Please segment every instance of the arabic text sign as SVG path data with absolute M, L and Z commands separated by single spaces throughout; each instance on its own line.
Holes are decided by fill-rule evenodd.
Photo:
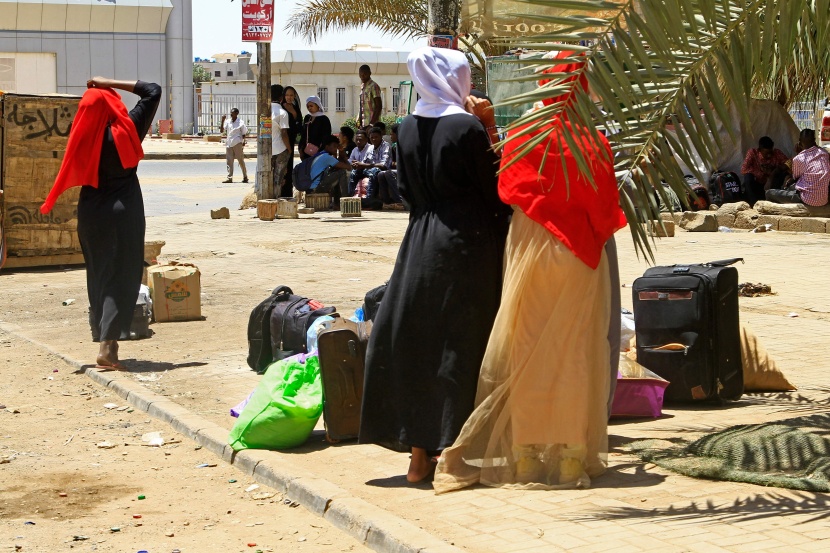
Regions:
M 271 42 L 273 34 L 274 12 L 273 0 L 242 0 L 242 42 Z

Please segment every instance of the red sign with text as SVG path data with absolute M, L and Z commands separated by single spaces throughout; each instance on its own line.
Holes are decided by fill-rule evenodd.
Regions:
M 242 0 L 242 42 L 271 42 L 273 34 L 274 14 L 273 0 Z

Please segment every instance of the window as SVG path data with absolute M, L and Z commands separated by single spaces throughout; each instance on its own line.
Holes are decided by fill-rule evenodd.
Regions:
M 392 87 L 392 111 L 397 114 L 400 101 L 400 88 L 396 88 Z
M 231 59 L 226 59 L 226 63 L 232 63 Z
M 217 77 L 221 77 L 221 71 L 218 71 L 218 70 L 214 72 L 214 76 Z
M 323 106 L 323 111 L 326 112 L 328 111 L 328 88 L 324 87 L 318 87 L 317 91 L 317 95 L 319 98 Z
M 234 76 L 234 72 L 232 70 L 228 70 L 227 72 L 227 76 L 230 77 Z
M 336 88 L 336 112 L 346 112 L 345 88 Z

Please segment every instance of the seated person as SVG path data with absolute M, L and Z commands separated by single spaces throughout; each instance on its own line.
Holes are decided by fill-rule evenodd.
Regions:
M 383 135 L 381 130 L 375 127 L 369 131 L 369 140 L 370 144 L 362 160 L 352 162 L 352 171 L 349 186 L 349 192 L 354 195 L 358 182 L 365 177 L 369 179 L 366 196 L 372 198 L 377 196 L 376 176 L 379 171 L 388 169 L 389 161 L 389 145 L 383 141 Z
M 785 175 L 788 171 L 786 164 L 788 158 L 781 150 L 774 148 L 774 141 L 770 138 L 766 136 L 759 139 L 758 148 L 749 149 L 741 167 L 742 179 L 747 200 L 752 206 L 757 201 L 764 198 L 765 191 L 775 185 L 767 186 L 768 182 L 774 174 Z
M 801 203 L 812 206 L 825 206 L 828 202 L 828 188 L 830 184 L 830 156 L 827 152 L 816 145 L 814 129 L 803 129 L 800 134 L 799 146 L 802 150 L 792 159 L 792 174 L 794 181 L 781 190 L 771 189 L 766 191 L 766 200 L 777 203 Z
M 351 127 L 345 126 L 340 127 L 338 151 L 338 160 L 350 163 L 349 158 L 352 152 L 357 146 L 354 140 L 355 132 Z
M 339 140 L 337 136 L 331 135 L 322 141 L 322 150 L 313 158 L 311 171 L 312 179 L 309 193 L 327 193 L 332 196 L 334 208 L 339 209 L 340 198 L 346 195 L 348 191 L 348 177 L 351 166 L 347 163 L 337 159 Z
M 354 138 L 355 146 L 350 152 L 347 161 L 350 165 L 354 163 L 362 161 L 369 149 L 368 138 L 368 132 L 361 130 L 355 132 Z
M 378 196 L 385 208 L 394 209 L 404 209 L 403 199 L 400 194 L 397 184 L 397 168 L 396 164 L 397 148 L 397 132 L 399 125 L 396 123 L 391 126 L 391 141 L 389 170 L 381 171 L 377 174 Z

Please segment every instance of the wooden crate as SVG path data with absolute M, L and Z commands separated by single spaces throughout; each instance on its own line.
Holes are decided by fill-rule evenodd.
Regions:
M 3 192 L 0 202 L 9 259 L 7 266 L 21 267 L 54 264 L 56 259 L 78 260 L 81 250 L 77 232 L 77 203 L 81 188 L 76 187 L 64 193 L 49 214 L 42 215 L 39 209 L 52 186 L 59 170 L 67 143 L 70 125 L 75 116 L 80 98 L 76 96 L 4 94 L 0 96 L 0 188 Z

